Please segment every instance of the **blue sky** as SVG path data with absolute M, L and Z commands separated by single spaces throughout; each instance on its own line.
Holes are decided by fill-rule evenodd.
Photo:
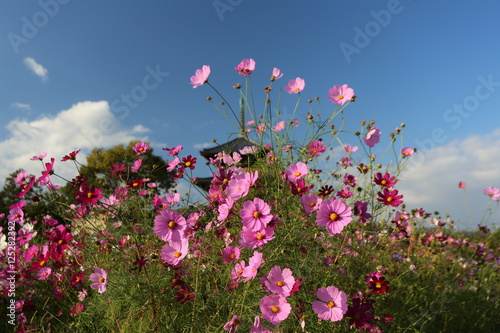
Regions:
M 473 216 L 473 227 L 478 223 L 489 200 L 481 191 L 488 186 L 500 187 L 500 47 L 496 40 L 500 29 L 498 18 L 500 4 L 495 1 L 299 1 L 228 0 L 206 1 L 112 1 L 42 0 L 1 2 L 0 10 L 0 180 L 19 167 L 36 173 L 39 167 L 28 159 L 45 150 L 57 159 L 75 149 L 90 150 L 94 145 L 107 147 L 135 139 L 149 140 L 159 155 L 162 147 L 184 145 L 186 153 L 195 155 L 213 139 L 226 140 L 232 129 L 227 122 L 204 98 L 214 94 L 206 85 L 193 90 L 188 78 L 203 65 L 211 65 L 210 81 L 231 101 L 238 103 L 232 84 L 245 81 L 233 69 L 244 58 L 254 58 L 257 64 L 252 80 L 257 97 L 266 85 L 273 67 L 279 67 L 286 76 L 273 84 L 275 89 L 284 87 L 289 79 L 301 76 L 306 82 L 299 113 L 309 110 L 305 100 L 319 96 L 324 110 L 331 108 L 326 93 L 332 85 L 345 83 L 354 88 L 358 100 L 348 107 L 345 117 L 347 129 L 356 130 L 361 119 L 375 119 L 385 135 L 405 121 L 405 146 L 416 147 L 421 155 L 399 186 L 409 206 L 448 212 L 464 226 L 471 225 L 464 209 L 463 193 L 457 189 L 457 182 L 465 180 Z M 282 95 L 283 112 L 292 112 L 296 96 Z M 208 170 L 200 166 L 197 176 L 208 176 Z M 498 212 L 488 222 L 500 222 Z M 69 172 L 60 164 L 61 172 Z

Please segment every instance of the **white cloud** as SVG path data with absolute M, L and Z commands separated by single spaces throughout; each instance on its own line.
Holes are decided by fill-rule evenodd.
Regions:
M 460 141 L 454 141 L 427 151 L 418 153 L 417 163 L 410 164 L 402 175 L 402 180 L 395 186 L 404 196 L 404 200 L 409 209 L 422 207 L 429 212 L 440 211 L 442 218 L 448 212 L 454 220 L 458 222 L 460 227 L 474 228 L 479 224 L 488 205 L 496 206 L 496 202 L 491 202 L 490 198 L 483 194 L 482 189 L 489 186 L 500 187 L 500 129 L 489 134 L 481 136 L 476 135 L 468 137 Z M 488 221 L 489 225 L 495 224 L 500 226 L 500 210 L 496 212 Z M 458 188 L 458 181 L 464 181 L 467 185 L 466 190 L 468 199 L 466 202 L 463 190 Z M 467 201 L 471 211 L 472 219 L 471 223 L 467 209 Z
M 133 133 L 146 133 L 151 132 L 151 130 L 147 128 L 142 125 L 139 124 L 139 125 L 134 126 L 131 131 Z
M 31 110 L 31 106 L 28 104 L 17 102 L 13 103 L 11 105 L 12 108 L 28 110 Z
M 147 137 L 138 137 L 134 131 L 123 127 L 122 123 L 110 110 L 108 102 L 104 101 L 95 102 L 87 101 L 73 105 L 70 109 L 61 111 L 55 116 L 44 116 L 32 121 L 16 119 L 7 124 L 6 128 L 8 132 L 7 139 L 0 142 L 0 186 L 8 175 L 18 169 L 24 169 L 35 175 L 40 175 L 42 166 L 39 161 L 31 161 L 30 158 L 43 152 L 48 152 L 47 161 L 52 157 L 56 159 L 55 172 L 69 179 L 73 178 L 77 173 L 72 163 L 60 161 L 63 156 L 77 149 L 83 149 L 78 158 L 85 164 L 85 153 L 96 147 L 109 147 L 120 144 L 126 144 L 132 140 L 146 141 Z M 143 132 L 148 130 L 141 126 Z
M 193 144 L 193 148 L 198 149 L 202 149 L 210 147 L 217 145 L 212 142 L 206 142 L 204 143 L 197 143 Z
M 28 57 L 24 58 L 24 62 L 30 70 L 31 70 L 38 76 L 43 80 L 46 80 L 48 77 L 48 70 L 41 65 L 35 61 L 35 59 Z

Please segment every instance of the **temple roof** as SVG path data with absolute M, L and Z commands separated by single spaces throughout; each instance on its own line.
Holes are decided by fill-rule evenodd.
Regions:
M 206 148 L 200 151 L 200 155 L 201 155 L 207 159 L 212 158 L 217 154 L 221 152 L 225 152 L 229 154 L 236 152 L 247 146 L 254 146 L 260 149 L 261 145 L 259 143 L 252 140 L 245 136 L 239 136 L 232 140 L 227 142 L 210 148 Z

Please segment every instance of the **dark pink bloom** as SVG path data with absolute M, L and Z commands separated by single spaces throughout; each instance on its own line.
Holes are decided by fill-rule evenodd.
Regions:
M 293 287 L 295 283 L 295 279 L 292 274 L 292 271 L 288 268 L 282 269 L 278 266 L 274 266 L 266 277 L 264 284 L 270 292 L 276 294 L 280 296 L 286 297 L 290 296 Z
M 262 313 L 264 319 L 275 325 L 279 324 L 288 317 L 291 311 L 291 307 L 284 297 L 277 295 L 272 295 L 263 297 L 260 302 L 260 309 Z
M 403 203 L 402 199 L 404 195 L 398 195 L 398 191 L 396 190 L 392 190 L 392 191 L 386 188 L 385 187 L 382 194 L 382 192 L 378 192 L 379 199 L 378 197 L 377 199 L 378 201 L 383 203 L 385 205 L 391 205 L 392 207 L 396 207 Z
M 103 198 L 103 194 L 99 193 L 101 192 L 101 188 L 97 188 L 97 190 L 93 185 L 90 189 L 85 183 L 83 184 L 82 184 L 79 191 L 75 191 L 76 196 L 78 197 L 74 200 L 79 203 L 80 203 L 82 207 L 85 206 L 92 206 L 96 204 L 97 204 L 98 200 L 102 199 Z
M 390 174 L 386 172 L 383 176 L 381 173 L 377 173 L 374 177 L 374 180 L 375 184 L 388 188 L 390 188 L 394 186 L 397 183 L 396 178 L 394 175 L 392 178 Z
M 374 147 L 380 140 L 381 133 L 382 133 L 378 128 L 377 126 L 373 126 L 365 136 L 364 139 L 365 144 L 366 144 L 370 147 Z
M 349 321 L 349 325 L 355 325 L 356 329 L 368 328 L 372 325 L 368 321 L 374 319 L 374 314 L 366 311 L 369 311 L 373 306 L 368 302 L 361 302 L 361 298 L 356 297 L 352 299 L 352 308 L 350 305 L 345 315 L 350 318 Z
M 313 311 L 318 314 L 319 318 L 324 320 L 337 321 L 341 320 L 346 312 L 348 307 L 347 302 L 347 297 L 345 292 L 338 290 L 335 286 L 331 286 L 324 288 L 319 288 L 317 292 L 317 297 L 322 301 L 314 301 L 312 304 Z
M 235 68 L 235 69 L 240 75 L 247 76 L 251 74 L 255 69 L 255 61 L 252 59 L 243 59 Z
M 351 214 L 351 208 L 339 200 L 334 199 L 330 199 L 322 202 L 316 216 L 316 223 L 320 226 L 325 226 L 328 232 L 332 235 L 341 233 L 341 232 L 346 225 L 350 223 L 352 219 Z
M 296 94 L 300 92 L 304 89 L 305 85 L 305 80 L 304 80 L 299 77 L 295 78 L 297 79 L 293 79 L 289 80 L 288 84 L 285 88 L 286 91 L 290 94 Z
M 229 246 L 224 249 L 222 256 L 225 262 L 227 263 L 239 260 L 240 256 L 240 248 L 236 247 Z
M 325 152 L 326 148 L 322 141 L 313 141 L 309 143 L 306 148 L 307 149 L 306 153 L 309 155 L 314 156 L 318 156 L 322 153 Z
M 80 149 L 75 151 L 74 151 L 70 153 L 69 154 L 64 156 L 61 161 L 74 160 L 76 160 L 76 155 L 81 151 Z
M 373 273 L 369 273 L 371 274 L 367 276 L 365 276 L 365 280 L 368 284 L 369 289 L 371 289 L 371 293 L 374 294 L 382 294 L 387 292 L 389 288 L 388 286 L 389 282 L 385 281 L 385 278 L 383 277 L 381 272 L 377 272 Z
M 136 172 L 139 170 L 142 165 L 142 159 L 139 159 L 135 161 L 133 166 L 131 167 L 131 171 L 135 173 Z
M 202 69 L 198 69 L 195 71 L 195 75 L 191 76 L 190 80 L 190 84 L 192 84 L 194 89 L 202 85 L 207 82 L 211 71 L 210 66 L 206 65 L 203 65 Z
M 461 181 L 458 183 L 458 188 L 465 188 L 466 187 L 466 183 Z
M 297 179 L 295 182 L 293 181 L 288 182 L 292 194 L 300 196 L 304 195 L 306 193 L 314 187 L 314 185 L 306 186 L 304 179 Z
M 334 103 L 340 105 L 342 105 L 346 103 L 346 102 L 350 102 L 351 100 L 354 96 L 354 92 L 352 88 L 349 88 L 347 84 L 345 84 L 341 86 L 340 85 L 336 85 L 328 90 L 329 99 Z
M 148 149 L 152 148 L 145 143 L 141 142 L 139 142 L 133 147 L 132 148 L 136 153 L 136 155 L 141 155 L 146 153 Z
M 91 288 L 99 290 L 98 291 L 98 293 L 102 293 L 106 291 L 107 287 L 107 272 L 103 269 L 97 268 L 96 267 L 94 271 L 95 272 L 90 275 L 89 280 L 95 283 L 91 284 Z

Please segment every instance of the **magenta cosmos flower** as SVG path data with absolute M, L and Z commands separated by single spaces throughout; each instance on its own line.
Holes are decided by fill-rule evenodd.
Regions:
M 251 74 L 255 69 L 255 61 L 252 59 L 243 59 L 235 68 L 235 69 L 239 74 L 243 76 L 247 76 Z
M 270 322 L 274 325 L 277 325 L 287 318 L 291 311 L 291 307 L 284 297 L 277 295 L 270 295 L 262 298 L 260 302 L 260 309 L 263 315 L 264 319 Z
M 458 188 L 465 188 L 466 187 L 466 183 L 461 181 L 458 183 Z
M 404 157 L 408 157 L 414 154 L 415 153 L 415 149 L 410 147 L 406 147 L 401 150 L 401 155 Z
M 304 89 L 305 85 L 305 80 L 304 80 L 299 77 L 298 76 L 295 80 L 293 79 L 289 80 L 288 84 L 285 88 L 286 91 L 290 94 L 296 94 L 300 92 Z
M 378 129 L 379 128 L 375 126 L 371 128 L 364 138 L 364 142 L 370 147 L 374 147 L 380 140 L 381 133 L 383 133 Z
M 384 188 L 383 193 L 379 191 L 377 200 L 385 205 L 391 205 L 392 207 L 396 207 L 403 203 L 402 199 L 404 195 L 398 195 L 398 191 L 396 190 L 392 190 L 392 191 L 386 188 Z
M 178 241 L 171 241 L 163 246 L 160 256 L 164 260 L 169 264 L 175 266 L 179 264 L 184 258 L 188 253 L 188 241 L 185 237 Z
M 344 227 L 351 222 L 352 218 L 351 217 L 352 212 L 350 207 L 339 200 L 333 198 L 322 202 L 316 216 L 316 222 L 320 227 L 325 226 L 328 232 L 332 235 L 341 233 Z
M 347 102 L 351 101 L 354 95 L 354 92 L 352 88 L 349 88 L 347 84 L 343 84 L 345 85 L 336 85 L 328 90 L 329 99 L 334 103 L 339 105 L 343 105 Z
M 303 162 L 299 162 L 296 164 L 291 164 L 285 174 L 288 180 L 292 181 L 296 181 L 297 179 L 304 178 L 307 174 L 309 170 L 308 166 L 304 163 Z
M 268 290 L 272 293 L 276 294 L 280 296 L 287 297 L 291 295 L 291 292 L 295 283 L 295 279 L 292 274 L 292 271 L 288 268 L 282 269 L 278 266 L 274 266 L 266 277 L 264 283 Z
M 318 156 L 322 153 L 325 152 L 326 148 L 322 141 L 311 141 L 306 147 L 307 150 L 306 153 L 307 154 L 311 156 Z
M 322 301 L 314 301 L 312 304 L 313 311 L 318 314 L 319 318 L 324 320 L 337 321 L 341 320 L 346 312 L 348 307 L 347 302 L 347 297 L 345 292 L 338 290 L 335 286 L 331 286 L 324 288 L 319 288 L 317 292 L 317 297 Z
M 268 223 L 272 220 L 273 216 L 270 212 L 270 208 L 269 205 L 259 198 L 254 198 L 253 201 L 247 201 L 243 203 L 243 208 L 240 212 L 240 217 L 242 218 L 242 222 L 244 226 L 254 231 L 260 230 L 266 227 Z
M 138 142 L 140 143 L 135 144 L 133 148 L 131 148 L 135 151 L 136 155 L 141 155 L 146 153 L 148 149 L 152 148 L 151 147 L 147 145 L 147 144 L 143 142 Z
M 107 272 L 103 269 L 97 268 L 96 267 L 94 271 L 95 272 L 90 275 L 89 280 L 95 283 L 91 284 L 91 288 L 96 289 L 97 289 L 98 293 L 102 293 L 106 291 L 107 287 Z
M 155 217 L 154 231 L 157 236 L 161 238 L 165 241 L 180 241 L 184 236 L 185 231 L 186 227 L 186 221 L 182 215 L 178 212 L 165 209 L 160 212 L 160 214 Z
M 190 84 L 192 84 L 194 89 L 202 85 L 207 82 L 210 74 L 210 66 L 206 65 L 203 65 L 202 69 L 198 69 L 195 71 L 195 75 L 191 76 L 190 80 Z
M 321 197 L 317 196 L 316 195 L 311 193 L 312 194 L 307 194 L 300 197 L 301 204 L 308 215 L 311 215 L 314 211 L 318 209 L 322 201 Z

